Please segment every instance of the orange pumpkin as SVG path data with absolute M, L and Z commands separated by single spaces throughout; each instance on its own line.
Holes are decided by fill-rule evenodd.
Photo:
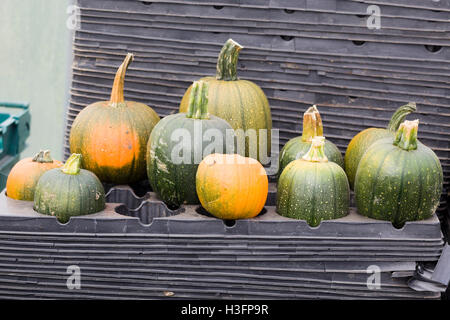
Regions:
M 204 158 L 199 165 L 196 176 L 196 188 L 199 199 L 204 209 L 216 217 L 222 219 L 243 219 L 252 218 L 258 215 L 263 208 L 267 198 L 268 192 L 268 178 L 264 168 L 258 161 L 252 158 L 244 157 L 237 154 L 211 154 Z
M 132 101 L 124 101 L 124 79 L 126 70 L 133 59 L 133 55 L 129 53 L 118 70 L 113 85 L 110 101 L 95 102 L 84 109 L 78 114 L 72 126 L 70 136 L 70 153 L 82 154 L 82 167 L 95 173 L 101 181 L 115 183 L 132 183 L 146 178 L 146 152 L 147 142 L 153 128 L 159 120 L 157 113 L 147 105 Z
M 34 157 L 25 158 L 16 163 L 9 173 L 6 186 L 6 192 L 8 197 L 18 200 L 34 201 L 34 194 L 36 185 L 39 179 L 46 171 L 62 166 L 63 164 L 59 161 L 52 159 L 48 150 L 44 151 L 41 151 Z

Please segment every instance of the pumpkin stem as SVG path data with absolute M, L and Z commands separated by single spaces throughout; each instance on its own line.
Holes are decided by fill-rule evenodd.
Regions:
M 126 71 L 129 65 L 133 61 L 134 57 L 133 53 L 128 53 L 125 58 L 123 62 L 118 69 L 115 77 L 112 89 L 110 100 L 110 105 L 114 107 L 121 105 L 125 102 L 124 95 L 124 80 Z
M 407 151 L 417 149 L 417 137 L 419 120 L 410 121 L 406 120 L 400 126 L 396 134 L 393 144 Z
M 220 53 L 218 57 L 217 65 L 216 78 L 218 80 L 223 80 L 228 81 L 237 80 L 237 65 L 239 53 L 243 47 L 232 39 L 228 39 L 222 48 Z
M 78 154 L 74 153 L 69 157 L 64 165 L 61 169 L 63 173 L 74 175 L 78 174 L 80 172 L 81 160 L 81 154 Z
M 325 137 L 321 136 L 317 136 L 311 139 L 311 146 L 309 150 L 302 158 L 304 160 L 312 162 L 328 162 L 328 158 L 326 156 L 324 151 Z
M 302 141 L 307 142 L 311 142 L 314 137 L 323 135 L 323 127 L 321 117 L 316 105 L 311 106 L 303 115 L 303 122 Z
M 399 128 L 400 124 L 404 121 L 407 115 L 416 111 L 416 106 L 415 102 L 409 102 L 409 103 L 400 107 L 396 110 L 392 116 L 387 128 L 388 130 L 392 132 L 396 132 Z
M 204 81 L 200 80 L 198 81 L 194 81 L 191 91 L 189 99 L 189 104 L 187 113 L 186 117 L 196 119 L 209 119 L 208 106 L 208 96 L 207 98 L 208 90 L 208 83 Z
M 50 155 L 50 151 L 48 150 L 42 151 L 44 150 L 40 150 L 40 152 L 35 155 L 32 160 L 33 162 L 44 163 L 53 163 L 53 160 Z

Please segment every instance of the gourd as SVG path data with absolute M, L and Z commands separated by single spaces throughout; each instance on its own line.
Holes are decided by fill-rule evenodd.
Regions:
M 303 115 L 303 125 L 302 136 L 294 138 L 288 141 L 282 149 L 279 158 L 279 164 L 278 177 L 285 167 L 292 161 L 301 158 L 308 152 L 311 147 L 311 142 L 314 137 L 319 136 L 323 136 L 323 127 L 321 117 L 316 105 L 312 105 Z M 324 148 L 324 152 L 329 161 L 336 162 L 339 166 L 344 167 L 344 161 L 341 153 L 337 147 L 329 140 L 325 140 Z
M 432 150 L 417 140 L 418 120 L 403 122 L 397 132 L 395 138 L 386 138 L 375 143 L 366 151 L 359 164 L 355 179 L 355 193 L 358 212 L 365 216 L 376 219 L 390 221 L 396 227 L 400 227 L 407 221 L 423 220 L 432 216 L 438 205 L 442 189 L 443 177 L 442 167 L 438 158 Z
M 271 148 L 271 134 L 272 122 L 271 113 L 268 100 L 263 91 L 260 87 L 251 81 L 238 79 L 237 72 L 237 65 L 239 52 L 243 47 L 239 44 L 230 38 L 224 45 L 219 55 L 217 63 L 216 77 L 207 77 L 200 79 L 209 83 L 209 102 L 208 109 L 210 113 L 219 117 L 225 120 L 236 130 L 235 132 L 238 139 L 237 152 L 242 155 L 249 156 L 265 163 L 270 156 Z M 186 112 L 189 104 L 189 98 L 192 87 L 191 85 L 185 93 L 181 101 L 179 111 Z M 244 136 L 247 131 L 249 136 Z
M 268 178 L 264 168 L 258 161 L 252 158 L 244 157 L 237 154 L 212 154 L 204 158 L 198 168 L 196 176 L 196 182 L 197 194 L 204 209 L 217 218 L 227 220 L 252 218 L 258 215 L 262 210 L 266 201 L 268 193 Z
M 18 200 L 33 201 L 34 197 L 35 189 L 37 183 L 42 174 L 51 169 L 59 167 L 63 165 L 60 161 L 54 160 L 51 158 L 49 150 L 43 151 L 42 150 L 32 158 L 31 157 L 25 158 L 16 163 L 8 175 L 6 186 L 6 193 L 8 197 Z
M 305 220 L 310 226 L 315 227 L 319 225 L 322 220 L 336 219 L 346 216 L 349 210 L 349 185 L 345 172 L 338 164 L 328 161 L 324 151 L 325 138 L 318 136 L 313 138 L 309 151 L 301 158 L 290 162 L 282 172 L 278 182 L 277 199 L 277 212 L 281 215 L 289 218 Z
M 379 128 L 369 128 L 362 131 L 352 138 L 347 148 L 344 159 L 346 172 L 349 180 L 350 186 L 353 190 L 355 178 L 358 165 L 363 155 L 372 144 L 381 139 L 388 138 L 393 138 L 400 125 L 405 119 L 406 116 L 411 113 L 416 111 L 416 103 L 411 102 L 398 108 L 392 116 L 387 129 Z
M 70 217 L 95 213 L 101 211 L 105 208 L 105 193 L 103 185 L 97 177 L 92 172 L 80 168 L 81 162 L 81 154 L 72 154 L 65 163 L 63 167 L 52 169 L 43 174 L 37 183 L 34 198 L 34 210 L 40 213 L 55 216 L 60 222 L 65 223 L 69 221 Z
M 209 102 L 208 95 L 208 82 L 195 81 L 190 92 L 190 102 L 188 112 L 169 115 L 162 119 L 155 127 L 148 142 L 147 153 L 147 175 L 152 188 L 169 207 L 177 207 L 184 203 L 189 204 L 198 204 L 199 202 L 196 192 L 195 183 L 195 178 L 198 166 L 204 156 L 216 152 L 234 152 L 234 139 L 232 127 L 224 120 L 208 113 Z
M 110 101 L 96 102 L 88 106 L 79 113 L 73 123 L 70 134 L 70 149 L 72 153 L 82 153 L 82 167 L 96 174 L 101 181 L 110 183 L 123 184 L 144 180 L 146 176 L 146 164 L 145 159 L 147 142 L 153 128 L 159 120 L 159 117 L 153 109 L 142 103 L 124 100 L 124 81 L 126 70 L 133 59 L 133 55 L 129 52 L 116 74 L 111 95 Z

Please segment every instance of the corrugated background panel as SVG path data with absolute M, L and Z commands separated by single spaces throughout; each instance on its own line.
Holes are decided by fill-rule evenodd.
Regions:
M 216 58 L 224 42 L 231 37 L 246 48 L 241 51 L 238 69 L 241 78 L 252 80 L 262 87 L 270 102 L 274 127 L 280 129 L 281 144 L 300 134 L 302 113 L 312 104 L 317 104 L 323 118 L 325 135 L 337 145 L 343 153 L 351 138 L 366 127 L 385 127 L 392 113 L 397 107 L 410 101 L 417 102 L 418 112 L 408 119 L 420 118 L 419 139 L 434 150 L 441 160 L 445 177 L 444 194 L 448 191 L 450 180 L 450 1 L 388 1 L 271 0 L 209 1 L 197 0 L 179 1 L 95 0 L 78 0 L 81 11 L 81 28 L 75 33 L 73 73 L 70 105 L 67 116 L 65 155 L 69 156 L 68 139 L 71 124 L 80 110 L 94 101 L 108 99 L 115 72 L 127 52 L 133 52 L 136 58 L 127 72 L 125 98 L 142 102 L 152 107 L 162 116 L 177 111 L 182 95 L 193 80 L 215 73 Z M 366 27 L 367 16 L 366 9 L 371 4 L 377 4 L 381 11 L 381 29 L 371 30 Z M 440 209 L 446 209 L 444 199 Z

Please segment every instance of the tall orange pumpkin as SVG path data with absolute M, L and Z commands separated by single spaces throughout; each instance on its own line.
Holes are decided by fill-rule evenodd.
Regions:
M 256 159 L 241 156 L 237 154 L 211 154 L 203 159 L 198 168 L 196 176 L 196 187 L 198 197 L 204 209 L 216 217 L 222 219 L 243 219 L 252 218 L 258 215 L 263 208 L 267 198 L 268 192 L 268 179 L 264 168 Z
M 124 100 L 124 80 L 126 71 L 134 56 L 129 53 L 116 73 L 110 100 L 98 102 L 89 105 L 78 114 L 72 126 L 70 137 L 70 152 L 82 154 L 82 167 L 95 173 L 101 181 L 113 183 L 132 183 L 146 178 L 146 148 L 148 139 L 153 128 L 159 120 L 157 113 L 148 106 L 142 103 Z
M 8 197 L 18 200 L 33 201 L 36 185 L 39 179 L 46 171 L 62 166 L 63 164 L 59 161 L 52 159 L 48 150 L 44 151 L 41 151 L 32 158 L 25 158 L 16 163 L 9 173 L 6 186 L 6 192 Z

